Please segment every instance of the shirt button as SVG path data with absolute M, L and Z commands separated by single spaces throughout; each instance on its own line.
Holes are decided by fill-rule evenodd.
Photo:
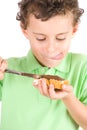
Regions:
M 43 67 L 41 70 L 41 73 L 44 73 L 45 71 L 45 69 Z

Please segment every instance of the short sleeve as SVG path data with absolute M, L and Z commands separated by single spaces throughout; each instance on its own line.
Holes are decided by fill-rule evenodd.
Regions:
M 85 84 L 84 83 L 83 89 L 81 93 L 81 96 L 80 101 L 85 104 L 87 105 L 87 80 Z
M 85 104 L 87 105 L 87 66 L 85 70 L 84 68 L 84 71 L 81 77 L 82 77 L 82 80 L 81 89 L 82 87 L 81 92 L 80 101 Z

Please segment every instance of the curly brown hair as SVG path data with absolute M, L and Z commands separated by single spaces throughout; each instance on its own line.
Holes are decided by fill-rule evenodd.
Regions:
M 36 17 L 34 18 L 41 19 L 43 21 L 45 21 L 54 16 L 59 15 L 65 15 L 69 12 L 71 12 L 73 15 L 73 27 L 79 20 L 80 22 L 80 16 L 83 14 L 84 10 L 80 8 L 79 7 L 78 0 L 21 0 L 18 4 L 19 8 L 19 12 L 17 14 L 16 19 L 20 21 L 22 25 L 22 26 L 25 30 L 27 27 L 30 14 L 32 14 Z

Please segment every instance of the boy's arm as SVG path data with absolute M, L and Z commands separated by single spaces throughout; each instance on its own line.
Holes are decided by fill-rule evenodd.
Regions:
M 77 99 L 73 93 L 73 88 L 72 90 L 73 87 L 69 85 L 64 85 L 62 91 L 55 92 L 54 90 L 54 86 L 50 85 L 49 92 L 49 97 L 53 99 L 58 99 L 56 100 L 61 99 L 62 100 L 67 108 L 67 109 L 72 117 L 74 121 L 75 120 L 77 123 L 78 125 L 79 123 L 79 127 L 80 126 L 85 130 L 87 130 L 87 105 L 84 104 Z
M 72 94 L 70 95 L 69 95 L 62 99 L 68 110 L 73 119 L 85 130 L 87 130 L 87 106 L 82 103 Z
M 67 109 L 72 117 L 74 121 L 75 120 L 77 123 L 78 125 L 79 123 L 79 127 L 80 126 L 85 130 L 87 130 L 87 105 L 84 104 L 77 99 L 73 93 L 73 87 L 70 85 L 64 85 L 63 88 L 63 90 L 56 93 L 53 89 L 53 86 L 51 86 L 49 90 L 50 96 L 52 99 L 61 99 L 64 103 L 67 108 Z

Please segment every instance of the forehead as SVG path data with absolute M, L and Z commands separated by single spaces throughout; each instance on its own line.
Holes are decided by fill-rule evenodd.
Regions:
M 47 32 L 51 31 L 54 31 L 54 33 L 57 29 L 57 31 L 60 30 L 58 31 L 62 30 L 61 31 L 65 30 L 66 31 L 73 26 L 73 16 L 70 14 L 66 14 L 68 15 L 63 15 L 59 16 L 61 15 L 55 16 L 51 18 L 46 21 L 41 21 L 40 19 L 36 19 L 32 14 L 29 18 L 29 22 L 28 27 L 29 28 L 36 31 L 37 32 L 40 30 L 44 32 L 49 31 Z

